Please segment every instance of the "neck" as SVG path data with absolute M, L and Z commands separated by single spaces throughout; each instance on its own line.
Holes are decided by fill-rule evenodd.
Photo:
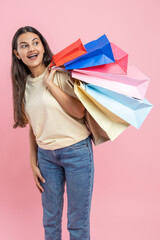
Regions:
M 29 68 L 31 72 L 31 77 L 34 78 L 39 76 L 45 71 L 46 67 L 44 64 L 39 66 L 38 66 L 34 68 L 33 66 L 33 68 Z

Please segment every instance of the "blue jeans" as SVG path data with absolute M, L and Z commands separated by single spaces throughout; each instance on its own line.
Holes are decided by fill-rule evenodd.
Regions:
M 70 236 L 70 240 L 90 240 L 90 213 L 92 193 L 93 187 L 94 171 L 93 148 L 92 150 L 91 134 L 87 138 L 72 145 L 58 149 L 53 150 L 49 150 L 43 149 L 38 146 L 38 165 L 40 169 L 42 175 L 46 181 L 44 184 L 41 180 L 40 183 L 43 188 L 44 188 L 44 192 L 41 193 L 42 204 L 43 208 L 43 225 L 45 233 L 45 240 L 61 240 L 61 228 L 63 204 L 64 185 L 66 181 L 67 199 L 67 228 L 69 232 Z

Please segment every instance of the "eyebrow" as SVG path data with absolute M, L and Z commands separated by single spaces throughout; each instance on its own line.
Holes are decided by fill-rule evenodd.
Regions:
M 34 41 L 35 39 L 40 40 L 38 38 L 35 38 L 31 40 Z M 27 43 L 25 42 L 20 42 L 19 45 L 23 43 Z

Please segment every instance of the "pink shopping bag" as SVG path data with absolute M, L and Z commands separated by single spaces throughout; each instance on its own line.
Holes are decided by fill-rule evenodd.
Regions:
M 111 42 L 111 46 L 113 54 L 115 61 L 115 62 L 107 64 L 105 64 L 97 66 L 85 68 L 81 68 L 81 70 L 83 70 L 95 72 L 103 72 L 115 74 L 123 74 L 121 75 L 127 74 L 128 58 L 128 54 L 116 45 L 115 44 Z
M 143 99 L 145 95 L 150 79 L 142 73 L 139 69 L 134 66 L 128 66 L 128 71 L 127 75 L 122 75 L 105 73 L 103 72 L 83 70 L 77 69 L 72 71 L 71 73 L 73 78 L 75 78 L 85 82 L 88 83 L 105 88 L 109 90 L 115 91 L 115 92 L 123 94 L 127 96 L 136 98 L 141 99 Z

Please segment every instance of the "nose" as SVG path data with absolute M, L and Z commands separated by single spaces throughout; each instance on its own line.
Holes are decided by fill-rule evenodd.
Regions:
M 34 50 L 34 46 L 31 44 L 30 46 L 29 44 L 28 50 L 29 52 Z

